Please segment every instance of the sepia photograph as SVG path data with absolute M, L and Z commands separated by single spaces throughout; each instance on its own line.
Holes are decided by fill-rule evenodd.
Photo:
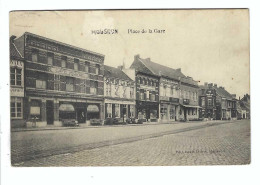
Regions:
M 158 9 L 156 10 L 89 10 L 13 11 L 9 12 L 10 88 L 10 157 L 12 167 L 62 167 L 95 166 L 193 166 L 216 165 L 247 165 L 251 163 L 250 90 L 250 42 L 249 9 L 190 9 L 182 10 Z

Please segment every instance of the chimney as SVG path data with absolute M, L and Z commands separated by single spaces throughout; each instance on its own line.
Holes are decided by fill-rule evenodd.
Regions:
M 213 87 L 213 83 L 209 83 L 208 85 L 209 87 Z
M 134 56 L 134 60 L 136 60 L 140 58 L 140 55 L 138 54 Z
M 217 87 L 217 84 L 214 84 L 214 87 Z
M 13 35 L 10 37 L 10 42 L 13 43 L 14 43 L 14 39 L 17 37 Z
M 231 94 L 232 98 L 236 99 L 234 98 L 236 98 L 236 94 Z
M 177 68 L 179 69 L 176 69 L 176 71 L 181 72 L 181 68 Z
M 239 97 L 239 102 L 240 100 L 240 95 Z
M 151 60 L 150 57 L 146 59 L 149 63 Z
M 204 86 L 208 86 L 208 83 L 206 82 L 204 82 Z
M 118 69 L 122 70 L 123 68 L 123 66 L 121 65 L 117 67 Z

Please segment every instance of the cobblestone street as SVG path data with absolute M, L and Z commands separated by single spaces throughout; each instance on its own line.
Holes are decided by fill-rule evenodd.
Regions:
M 238 121 L 206 127 L 189 131 L 179 132 L 181 133 L 167 134 L 161 136 L 138 140 L 133 142 L 128 142 L 85 150 L 73 153 L 60 154 L 23 162 L 15 165 L 22 166 L 111 166 L 144 166 L 149 165 L 153 166 L 170 165 L 229 165 L 246 164 L 250 163 L 250 123 L 247 119 L 242 121 Z M 156 125 L 160 127 L 164 125 Z

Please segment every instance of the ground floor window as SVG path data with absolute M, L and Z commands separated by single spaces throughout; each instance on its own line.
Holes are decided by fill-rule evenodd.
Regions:
M 112 104 L 106 104 L 107 108 L 107 118 L 112 118 Z
M 11 118 L 22 118 L 22 98 L 18 97 L 11 97 L 11 103 L 10 108 Z
M 132 118 L 134 117 L 135 107 L 134 105 L 130 105 L 130 113 L 129 117 Z
M 35 118 L 39 120 L 41 120 L 41 101 L 39 100 L 31 100 L 30 105 L 31 105 L 30 108 L 30 112 L 31 118 Z
M 175 119 L 175 106 L 171 106 L 170 109 L 170 118 L 171 120 Z
M 142 111 L 141 109 L 138 113 L 138 119 L 145 119 L 146 117 L 146 110 L 144 108 Z
M 119 118 L 120 116 L 120 108 L 119 104 L 115 104 L 115 118 Z
M 156 119 L 157 117 L 157 110 L 153 109 L 151 109 L 150 112 L 150 119 Z
M 161 119 L 167 119 L 167 113 L 168 109 L 167 111 L 167 106 L 163 106 L 163 104 L 160 111 L 161 115 Z

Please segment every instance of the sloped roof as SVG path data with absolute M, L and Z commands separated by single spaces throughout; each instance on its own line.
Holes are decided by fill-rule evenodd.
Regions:
M 126 75 L 123 71 L 117 68 L 105 65 L 104 66 L 104 76 L 106 77 L 119 79 L 129 81 L 134 81 Z
M 149 58 L 145 59 L 138 57 L 138 60 L 145 65 L 148 70 L 153 74 L 157 76 L 161 76 L 175 80 L 181 80 L 181 82 L 182 82 L 194 85 L 198 85 L 196 81 L 195 81 L 191 78 L 184 75 L 180 70 L 171 68 L 151 61 Z
M 217 94 L 222 97 L 227 99 L 232 100 L 233 98 L 231 94 L 222 87 L 213 86 L 211 87 L 215 89 Z
M 249 111 L 250 109 L 250 104 L 246 102 L 242 101 L 240 101 L 240 107 L 244 110 L 245 110 Z
M 21 54 L 18 50 L 14 43 L 10 42 L 10 57 L 13 58 L 21 60 L 23 60 L 23 56 Z

